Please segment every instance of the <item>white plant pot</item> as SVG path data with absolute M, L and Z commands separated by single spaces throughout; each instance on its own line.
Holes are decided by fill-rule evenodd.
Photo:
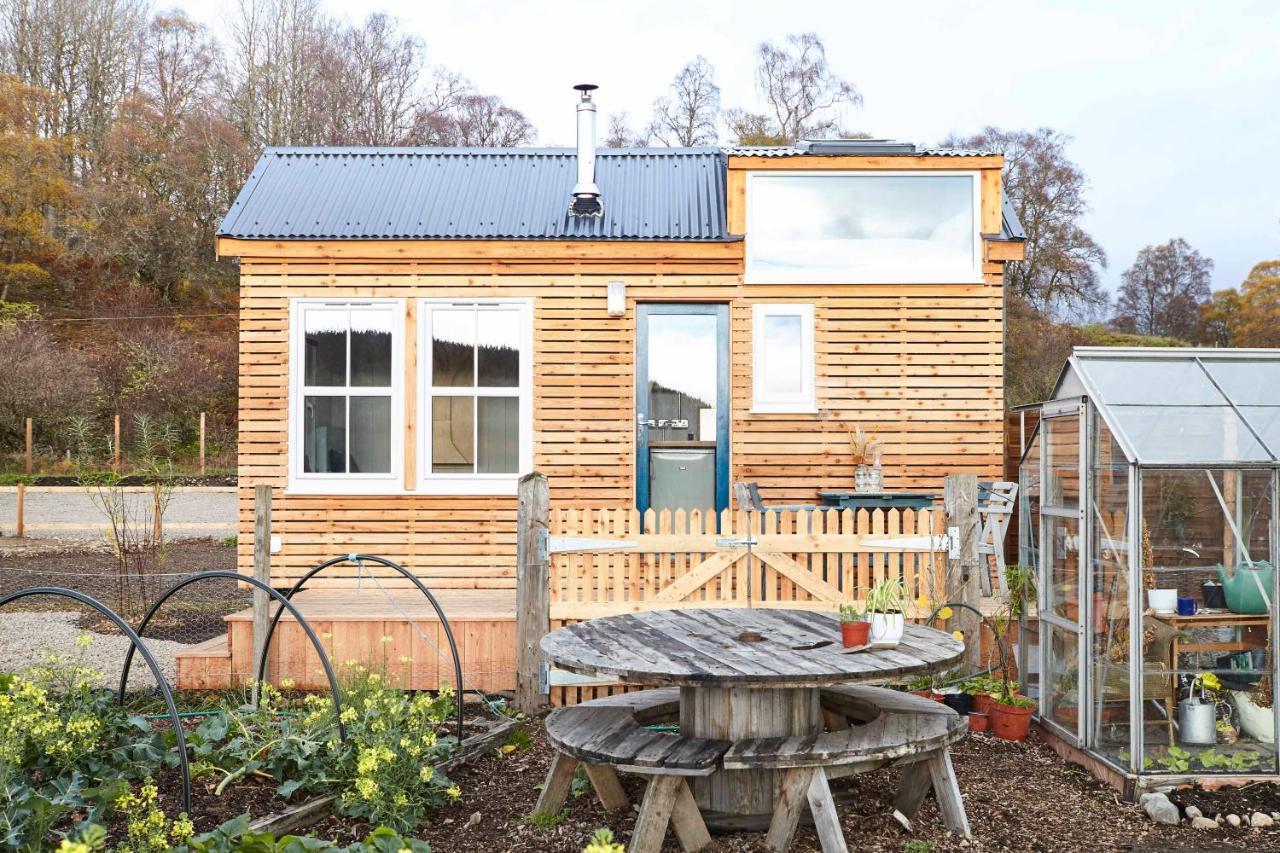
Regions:
M 874 613 L 870 615 L 870 631 L 869 642 L 872 648 L 896 648 L 903 635 L 905 622 L 903 614 L 898 613 L 888 614 Z
M 1176 613 L 1177 605 L 1177 589 L 1152 589 L 1147 591 L 1148 604 L 1151 609 L 1160 614 L 1171 614 Z
M 1247 693 L 1239 691 L 1229 691 L 1239 718 L 1242 732 L 1247 737 L 1265 743 L 1273 743 L 1275 738 L 1275 727 L 1272 709 L 1260 707 L 1252 701 Z

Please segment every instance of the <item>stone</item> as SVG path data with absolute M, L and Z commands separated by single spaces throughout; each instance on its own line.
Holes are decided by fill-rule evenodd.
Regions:
M 1240 827 L 1242 823 L 1240 816 L 1232 813 L 1226 816 L 1226 822 L 1234 828 Z
M 1212 819 L 1201 816 L 1192 819 L 1191 824 L 1192 828 L 1203 830 L 1214 830 L 1218 829 L 1218 823 Z
M 1250 818 L 1250 826 L 1256 828 L 1272 828 L 1275 824 L 1275 820 L 1270 816 L 1261 812 L 1254 812 Z
M 1179 824 L 1180 818 L 1179 810 L 1164 793 L 1149 793 L 1141 796 L 1140 803 L 1147 814 L 1154 822 L 1162 824 L 1173 825 Z
M 1280 812 L 1273 811 L 1269 815 L 1275 820 L 1280 821 Z
M 1203 812 L 1197 807 L 1193 805 L 1190 805 L 1185 808 L 1185 814 L 1188 820 L 1203 816 Z

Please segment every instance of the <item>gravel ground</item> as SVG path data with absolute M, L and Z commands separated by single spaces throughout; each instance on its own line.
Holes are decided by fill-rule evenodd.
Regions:
M 23 502 L 27 535 L 83 541 L 101 541 L 108 519 L 85 488 L 73 487 L 33 487 L 27 489 Z M 167 538 L 234 536 L 236 532 L 236 496 L 234 487 L 180 487 L 174 490 L 165 514 L 165 528 Z M 0 488 L 0 532 L 13 534 L 16 510 L 16 488 Z M 142 519 L 149 513 L 152 497 L 148 490 L 138 489 L 127 492 L 131 514 Z
M 42 662 L 49 650 L 68 655 L 83 654 L 84 663 L 103 673 L 101 683 L 109 688 L 117 686 L 120 669 L 130 643 L 123 635 L 90 633 L 93 641 L 82 653 L 76 644 L 76 638 L 86 632 L 76 625 L 84 615 L 78 611 L 54 611 L 26 612 L 16 611 L 9 613 L 0 612 L 0 672 L 17 670 Z M 184 644 L 162 640 L 147 639 L 146 643 L 170 683 L 177 673 L 173 653 L 188 647 Z M 146 664 L 139 656 L 135 656 L 129 683 L 131 689 L 144 689 L 154 687 L 155 683 Z

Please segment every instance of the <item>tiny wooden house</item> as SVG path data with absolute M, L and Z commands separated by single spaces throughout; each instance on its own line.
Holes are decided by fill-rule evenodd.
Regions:
M 885 488 L 938 491 L 944 474 L 968 472 L 999 480 L 1002 466 L 1003 267 L 1022 254 L 1022 230 L 1001 195 L 1001 156 L 985 152 L 926 149 L 874 140 L 835 140 L 772 148 L 595 149 L 589 124 L 581 124 L 578 149 L 315 148 L 266 150 L 220 229 L 218 252 L 240 260 L 240 566 L 251 572 L 254 485 L 273 487 L 272 580 L 283 586 L 322 560 L 351 552 L 375 553 L 403 563 L 435 589 L 475 590 L 476 612 L 514 607 L 516 481 L 531 469 L 549 475 L 552 507 L 725 509 L 735 481 L 757 482 L 766 503 L 814 504 L 822 490 L 854 487 L 848 434 L 855 424 L 885 438 Z M 313 590 L 336 590 L 358 583 L 349 566 L 315 580 Z M 511 658 L 504 637 L 492 641 L 493 671 Z

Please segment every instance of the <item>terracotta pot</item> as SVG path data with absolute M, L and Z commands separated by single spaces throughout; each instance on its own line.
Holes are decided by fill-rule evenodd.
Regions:
M 974 711 L 985 714 L 989 713 L 990 708 L 994 701 L 992 695 L 988 693 L 979 693 L 974 695 Z
M 870 623 L 863 620 L 851 622 L 841 622 L 842 645 L 849 648 L 868 645 L 870 630 Z
M 983 733 L 987 731 L 990 723 L 990 718 L 987 713 L 974 711 L 968 715 L 969 730 L 972 732 L 978 732 Z
M 1025 739 L 1028 733 L 1033 709 L 1029 707 L 1022 707 L 993 703 L 990 710 L 991 724 L 991 730 L 996 737 L 1013 741 L 1021 741 Z

